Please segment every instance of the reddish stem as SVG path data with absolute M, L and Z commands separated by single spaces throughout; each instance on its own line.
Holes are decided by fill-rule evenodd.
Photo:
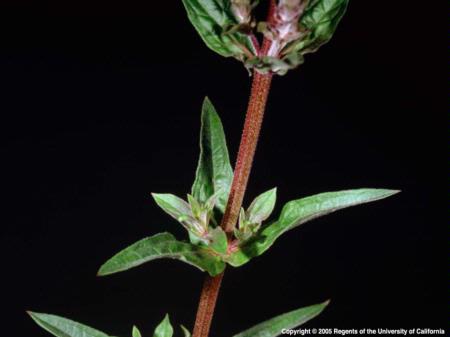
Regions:
M 254 34 L 252 33 L 250 36 L 250 38 L 252 42 L 254 48 L 256 52 L 256 56 L 259 56 L 260 54 L 260 45 L 258 40 Z
M 266 104 L 272 78 L 271 74 L 262 74 L 255 72 L 249 104 L 236 163 L 234 176 L 226 209 L 222 222 L 222 225 L 225 231 L 231 233 L 237 222 L 240 210 L 247 185 L 259 136 L 263 119 Z
M 193 337 L 208 337 L 209 331 L 214 313 L 215 306 L 219 292 L 224 272 L 214 277 L 207 276 L 204 282 L 199 302 L 195 324 L 193 332 Z
M 251 170 L 262 123 L 267 100 L 271 85 L 272 78 L 272 74 L 261 74 L 254 71 L 251 93 L 249 101 L 235 168 L 233 180 L 227 205 L 221 226 L 225 231 L 231 234 L 237 221 Z M 201 294 L 193 333 L 193 337 L 208 337 L 211 324 L 217 299 L 224 273 L 214 277 L 206 276 Z M 268 39 L 264 39 L 259 55 L 266 55 L 271 43 Z M 268 15 L 268 20 L 271 21 L 273 17 L 273 13 L 276 5 L 275 0 L 271 0 Z

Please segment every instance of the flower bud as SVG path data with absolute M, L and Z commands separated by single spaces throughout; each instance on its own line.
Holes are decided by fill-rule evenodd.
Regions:
M 301 33 L 299 29 L 298 23 L 303 12 L 308 2 L 307 0 L 280 0 L 274 14 L 274 19 L 270 28 L 274 36 L 272 40 L 272 45 L 267 56 L 277 57 L 283 48 L 289 43 L 301 37 Z
M 231 0 L 231 8 L 234 15 L 238 22 L 238 23 L 242 24 L 246 24 L 250 23 L 251 19 L 251 1 L 249 0 Z
M 301 13 L 303 8 L 306 3 L 306 1 L 300 0 L 280 0 L 279 3 L 277 10 L 277 14 L 281 20 L 285 22 L 290 21 L 297 19 L 298 21 L 298 17 Z

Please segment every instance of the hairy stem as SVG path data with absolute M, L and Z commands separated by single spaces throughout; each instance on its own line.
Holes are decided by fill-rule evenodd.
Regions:
M 224 272 L 222 273 L 214 277 L 207 276 L 204 282 L 197 311 L 197 315 L 193 332 L 193 337 L 208 337 L 209 331 L 214 313 L 215 306 L 219 292 Z
M 272 74 L 261 74 L 255 71 L 252 87 L 246 118 L 242 135 L 235 168 L 234 176 L 226 209 L 222 222 L 223 229 L 227 232 L 232 232 L 237 222 L 244 195 L 246 190 L 260 132 L 267 100 L 272 78 Z
M 225 231 L 231 234 L 238 219 L 239 213 L 245 193 L 252 166 L 258 140 L 264 115 L 266 104 L 272 81 L 272 74 L 261 74 L 255 71 L 254 73 L 251 92 L 249 101 L 242 135 L 235 167 L 233 180 L 228 201 L 223 219 L 222 218 L 221 226 Z M 206 276 L 201 294 L 193 333 L 193 337 L 208 337 L 216 303 L 224 273 L 214 277 Z M 271 41 L 264 39 L 261 50 L 257 51 L 259 55 L 266 55 L 270 47 Z M 268 15 L 268 19 L 270 22 L 275 6 L 275 0 L 271 0 Z

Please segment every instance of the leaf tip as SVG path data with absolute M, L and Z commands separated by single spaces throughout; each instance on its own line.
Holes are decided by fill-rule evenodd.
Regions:
M 34 320 L 38 319 L 39 314 L 40 315 L 39 313 L 28 310 L 25 311 L 27 315 L 28 315 Z
M 180 326 L 180 327 L 182 331 L 183 332 L 185 337 L 191 337 L 191 333 L 190 332 L 185 326 L 181 325 Z
M 152 192 L 151 195 L 153 199 L 156 203 L 158 206 L 163 207 L 159 204 L 164 202 L 164 196 L 168 195 L 167 194 L 161 193 L 156 193 Z
M 202 116 L 205 117 L 207 113 L 210 113 L 215 111 L 214 107 L 212 102 L 208 96 L 205 96 L 205 97 L 202 104 Z
M 27 310 L 25 311 L 28 316 L 34 321 L 39 324 L 39 319 L 40 321 L 39 314 L 39 313 Z
M 380 192 L 385 192 L 383 193 L 384 195 L 382 196 L 387 197 L 400 193 L 402 191 L 399 189 L 381 189 Z
M 170 325 L 171 325 L 170 318 L 170 317 L 168 313 L 166 313 L 162 321 L 162 323 L 166 323 Z
M 401 192 L 401 190 L 397 189 L 374 188 L 373 188 L 361 188 L 363 189 L 358 189 L 365 194 L 369 195 L 369 201 L 375 201 L 383 199 L 391 196 Z M 355 191 L 359 191 L 358 190 L 353 190 Z M 351 189 L 350 192 L 353 191 Z
M 212 103 L 209 97 L 207 96 L 205 96 L 203 100 L 203 105 L 208 104 L 212 104 Z
M 142 337 L 140 330 L 138 329 L 136 325 L 133 325 L 132 330 L 132 337 Z
M 96 277 L 103 277 L 108 275 L 112 273 L 108 270 L 107 261 L 106 263 L 102 265 L 99 269 L 96 274 Z

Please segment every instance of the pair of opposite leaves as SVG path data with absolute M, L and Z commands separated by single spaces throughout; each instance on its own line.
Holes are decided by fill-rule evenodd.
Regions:
M 162 209 L 188 228 L 190 242 L 179 241 L 170 233 L 161 233 L 138 241 L 115 255 L 100 268 L 99 275 L 103 276 L 123 271 L 143 264 L 154 259 L 165 258 L 177 259 L 194 266 L 215 276 L 222 272 L 227 264 L 236 267 L 241 266 L 268 250 L 282 234 L 308 221 L 341 209 L 385 198 L 399 192 L 395 190 L 366 188 L 323 193 L 291 201 L 284 205 L 278 219 L 261 225 L 262 221 L 267 219 L 274 208 L 276 196 L 276 189 L 272 189 L 258 196 L 246 212 L 242 212 L 259 224 L 254 231 L 244 240 L 235 239 L 233 249 L 229 249 L 227 237 L 220 226 L 214 225 L 220 223 L 220 218 L 224 213 L 233 177 L 233 173 L 230 162 L 223 128 L 220 118 L 209 100 L 205 99 L 202 110 L 200 139 L 200 157 L 190 198 L 202 206 L 212 198 L 216 199 L 210 214 L 211 218 L 205 225 L 205 234 L 210 235 L 211 240 L 204 242 L 186 224 L 186 218 L 193 217 L 189 203 L 171 194 L 153 194 L 154 199 Z
M 260 55 L 254 42 L 255 29 L 262 33 L 270 40 L 270 34 L 258 27 L 270 27 L 271 23 L 261 22 L 256 25 L 250 11 L 258 4 L 260 0 L 182 0 L 191 22 L 206 45 L 215 52 L 225 57 L 233 57 L 243 62 L 248 69 L 252 68 L 262 73 L 271 72 L 283 75 L 290 69 L 294 68 L 303 63 L 304 55 L 315 51 L 331 39 L 348 6 L 349 0 L 278 0 L 278 6 L 292 7 L 294 12 L 303 6 L 298 15 L 284 11 L 288 20 L 292 14 L 296 21 L 293 29 L 297 36 L 289 41 L 279 52 L 272 56 Z M 235 28 L 243 25 L 236 13 L 234 6 L 241 6 L 241 11 L 247 12 L 250 21 L 244 24 L 244 29 Z M 286 29 L 286 24 L 282 24 L 280 30 Z

